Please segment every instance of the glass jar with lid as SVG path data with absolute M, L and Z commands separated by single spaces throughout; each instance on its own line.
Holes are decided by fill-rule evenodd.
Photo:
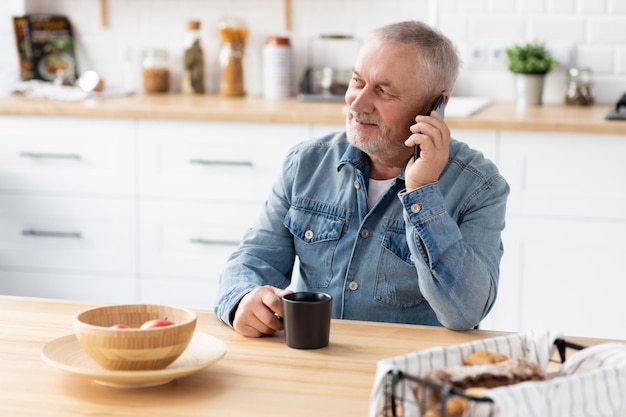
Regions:
M 588 106 L 594 104 L 594 99 L 592 77 L 591 69 L 587 68 L 570 68 L 567 77 L 567 86 L 565 100 L 566 104 L 571 105 Z
M 219 24 L 219 34 L 222 43 L 219 56 L 221 74 L 220 89 L 221 96 L 241 96 L 245 95 L 244 74 L 244 62 L 245 46 L 248 35 L 248 28 L 240 22 L 231 19 L 223 21 Z
M 149 48 L 144 50 L 142 63 L 143 71 L 144 91 L 147 93 L 165 93 L 169 91 L 169 80 L 170 76 L 167 50 L 160 48 Z

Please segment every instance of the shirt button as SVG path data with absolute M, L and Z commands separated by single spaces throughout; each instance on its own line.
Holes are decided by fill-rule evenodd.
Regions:
M 358 181 L 354 181 L 354 185 L 355 189 L 359 190 L 361 186 L 359 182 Z
M 419 213 L 421 209 L 421 205 L 416 203 L 415 203 L 411 205 L 410 209 L 412 213 Z
M 360 233 L 361 237 L 366 238 L 367 238 L 371 235 L 370 234 L 369 230 L 365 229 L 363 229 Z
M 359 288 L 359 284 L 357 282 L 353 281 L 352 281 L 348 284 L 348 288 L 353 291 L 358 289 Z
M 311 230 L 307 230 L 304 235 L 306 239 L 311 239 L 314 235 L 313 231 Z

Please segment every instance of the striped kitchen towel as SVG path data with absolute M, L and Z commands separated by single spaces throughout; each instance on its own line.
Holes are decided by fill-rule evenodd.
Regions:
M 586 348 L 570 356 L 556 374 L 551 374 L 549 380 L 538 382 L 525 382 L 514 385 L 490 389 L 483 394 L 493 402 L 470 401 L 464 415 L 470 417 L 626 417 L 626 343 L 605 343 Z M 502 353 L 512 358 L 523 357 L 536 363 L 545 370 L 555 350 L 554 342 L 561 334 L 549 331 L 530 331 L 525 333 L 503 336 L 450 346 L 433 348 L 379 361 L 370 400 L 369 417 L 395 415 L 389 412 L 389 377 L 389 371 L 398 371 L 406 375 L 420 376 L 432 369 L 459 366 L 465 357 L 477 350 L 488 350 Z M 394 394 L 401 406 L 393 406 L 406 417 L 421 417 L 413 390 L 415 384 L 405 380 L 394 387 Z

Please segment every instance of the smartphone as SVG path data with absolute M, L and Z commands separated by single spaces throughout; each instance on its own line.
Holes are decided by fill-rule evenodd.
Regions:
M 445 97 L 442 93 L 438 98 L 425 115 L 430 115 L 433 110 L 437 112 L 443 119 L 444 117 L 445 101 Z M 420 145 L 414 145 L 413 160 L 415 161 L 419 158 L 420 154 Z

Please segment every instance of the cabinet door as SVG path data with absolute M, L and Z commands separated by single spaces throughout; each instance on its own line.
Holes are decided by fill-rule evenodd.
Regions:
M 489 130 L 479 130 L 455 129 L 451 131 L 452 138 L 465 143 L 470 147 L 478 151 L 482 152 L 485 157 L 493 162 L 497 165 L 499 165 L 497 150 L 498 132 Z
M 194 203 L 171 201 L 142 201 L 140 205 L 140 274 L 145 275 L 158 275 L 195 277 L 216 282 L 227 258 L 237 247 L 246 230 L 253 225 L 262 206 L 252 204 Z
M 190 199 L 248 202 L 261 202 L 265 200 L 281 170 L 283 160 L 289 148 L 308 138 L 306 125 L 259 123 L 193 122 L 166 121 L 139 121 L 140 156 L 140 171 L 139 183 L 141 197 L 169 197 Z
M 140 205 L 140 293 L 142 302 L 171 303 L 196 308 L 211 309 L 216 298 L 220 275 L 228 257 L 237 247 L 246 230 L 253 224 L 261 208 L 260 204 L 193 203 L 176 201 L 143 201 Z
M 0 195 L 0 267 L 23 268 L 34 270 L 52 269 L 74 271 L 91 271 L 123 273 L 131 274 L 136 272 L 135 246 L 135 210 L 134 201 L 130 199 L 112 199 L 28 196 L 24 195 Z
M 134 121 L 117 119 L 68 118 L 16 116 L 0 116 L 0 191 L 59 193 L 76 192 L 86 194 L 132 195 L 135 190 L 134 170 L 135 154 Z
M 508 213 L 529 216 L 543 215 L 561 217 L 575 217 L 583 219 L 626 219 L 626 170 L 624 159 L 626 152 L 626 141 L 623 136 L 616 135 L 569 134 L 518 132 L 501 132 L 501 164 L 503 173 L 509 182 L 512 190 L 507 209 Z
M 65 271 L 61 273 L 30 271 L 4 270 L 0 269 L 0 294 L 20 296 L 65 299 L 73 299 L 105 303 L 138 303 L 138 287 L 135 275 L 102 274 L 95 274 Z
M 623 238 L 626 234 L 626 224 L 622 222 L 611 223 L 604 221 L 560 219 L 525 219 L 513 217 L 507 221 L 508 232 L 500 284 L 509 288 L 507 301 L 498 300 L 501 329 L 516 331 L 536 328 L 560 330 L 569 335 L 626 339 L 626 329 L 620 319 L 626 315 L 626 304 L 623 297 L 626 292 L 626 271 L 622 263 L 623 257 L 626 252 L 626 243 Z M 507 304 L 511 303 L 519 308 L 516 316 Z

